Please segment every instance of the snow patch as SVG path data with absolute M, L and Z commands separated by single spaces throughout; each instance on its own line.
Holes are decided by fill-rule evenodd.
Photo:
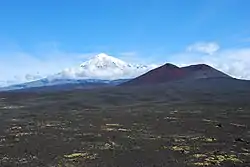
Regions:
M 134 78 L 145 73 L 154 68 L 158 66 L 156 65 L 150 65 L 130 64 L 125 62 L 121 60 L 103 53 L 102 53 L 95 56 L 89 60 L 83 63 L 78 67 L 70 68 L 65 69 L 59 73 L 50 77 L 54 78 L 65 79 L 92 79 L 111 80 L 112 80 Z

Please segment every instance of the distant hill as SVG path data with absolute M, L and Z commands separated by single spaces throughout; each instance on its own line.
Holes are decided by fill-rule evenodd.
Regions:
M 91 80 L 93 79 L 85 80 L 80 80 L 62 79 L 58 79 L 52 80 L 42 79 L 42 80 L 31 82 L 28 83 L 15 85 L 3 88 L 0 88 L 0 92 L 3 91 L 14 91 L 18 92 L 37 91 L 61 91 L 79 89 L 89 89 L 105 87 L 110 87 L 118 85 L 129 80 L 125 79 L 115 80 Z
M 131 86 L 148 85 L 164 83 L 173 81 L 182 80 L 194 80 L 198 79 L 215 78 L 233 78 L 228 75 L 212 67 L 205 64 L 200 64 L 183 67 L 181 68 L 172 64 L 168 63 L 164 65 L 150 71 L 136 78 L 123 83 L 119 86 Z

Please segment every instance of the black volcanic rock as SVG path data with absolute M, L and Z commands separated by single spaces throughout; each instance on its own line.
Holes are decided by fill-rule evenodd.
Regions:
M 150 71 L 134 79 L 127 82 L 121 84 L 121 86 L 128 86 L 147 85 L 158 84 L 168 82 L 179 80 L 192 80 L 208 78 L 231 78 L 231 77 L 220 71 L 210 66 L 205 64 L 200 64 L 187 66 L 181 68 L 172 64 L 166 63 L 166 64 Z

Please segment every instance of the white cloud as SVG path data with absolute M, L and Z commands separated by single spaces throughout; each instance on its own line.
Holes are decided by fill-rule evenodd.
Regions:
M 195 43 L 189 46 L 188 46 L 186 50 L 189 52 L 192 52 L 203 53 L 211 55 L 218 51 L 220 48 L 220 47 L 217 43 L 213 42 L 197 42 L 199 43 Z
M 220 52 L 216 55 L 214 55 L 218 57 L 206 58 L 205 60 L 209 62 L 215 66 L 213 67 L 215 67 L 235 77 L 242 79 L 250 79 L 250 48 L 240 48 L 242 49 L 224 50 Z
M 40 55 L 35 54 L 31 54 L 23 52 L 8 52 L 0 53 L 0 86 L 2 86 L 36 80 L 58 72 L 65 68 L 79 65 L 86 60 L 86 57 L 90 56 L 90 53 L 85 54 L 71 53 L 62 52 L 56 51 L 57 52 L 43 53 L 38 54 Z
M 211 55 L 205 55 L 201 53 L 195 53 L 185 52 L 173 55 L 171 57 L 170 61 L 180 66 L 184 66 L 194 64 L 204 63 L 212 66 L 217 69 L 222 71 L 234 77 L 241 79 L 250 79 L 250 48 L 239 48 L 237 49 L 220 49 L 222 50 L 216 52 Z

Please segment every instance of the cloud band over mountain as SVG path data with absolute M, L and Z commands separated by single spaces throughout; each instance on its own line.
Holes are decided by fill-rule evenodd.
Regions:
M 0 53 L 0 85 L 3 86 L 27 82 L 37 80 L 49 76 L 60 75 L 61 78 L 84 78 L 113 79 L 135 77 L 150 69 L 154 68 L 167 62 L 175 64 L 179 66 L 183 66 L 202 63 L 210 65 L 234 77 L 242 79 L 250 79 L 250 48 L 246 47 L 230 49 L 232 48 L 225 49 L 221 47 L 215 42 L 200 42 L 189 45 L 183 52 L 161 55 L 157 53 L 153 55 L 160 55 L 156 57 L 152 56 L 151 57 L 146 54 L 138 54 L 138 52 L 122 52 L 121 54 L 113 55 L 117 58 L 124 57 L 124 53 L 127 53 L 127 59 L 131 58 L 131 60 L 126 63 L 124 61 L 116 59 L 116 61 L 121 62 L 125 64 L 140 64 L 138 60 L 142 60 L 146 57 L 153 60 L 157 60 L 158 64 L 146 64 L 143 70 L 143 65 L 133 66 L 133 68 L 116 69 L 108 68 L 104 70 L 89 67 L 87 71 L 77 65 L 81 64 L 87 58 L 93 57 L 96 53 L 69 53 L 57 51 L 58 52 L 44 53 L 44 58 L 42 59 L 37 58 L 34 54 L 30 54 L 22 52 L 10 52 Z M 137 63 L 132 61 L 137 60 Z

